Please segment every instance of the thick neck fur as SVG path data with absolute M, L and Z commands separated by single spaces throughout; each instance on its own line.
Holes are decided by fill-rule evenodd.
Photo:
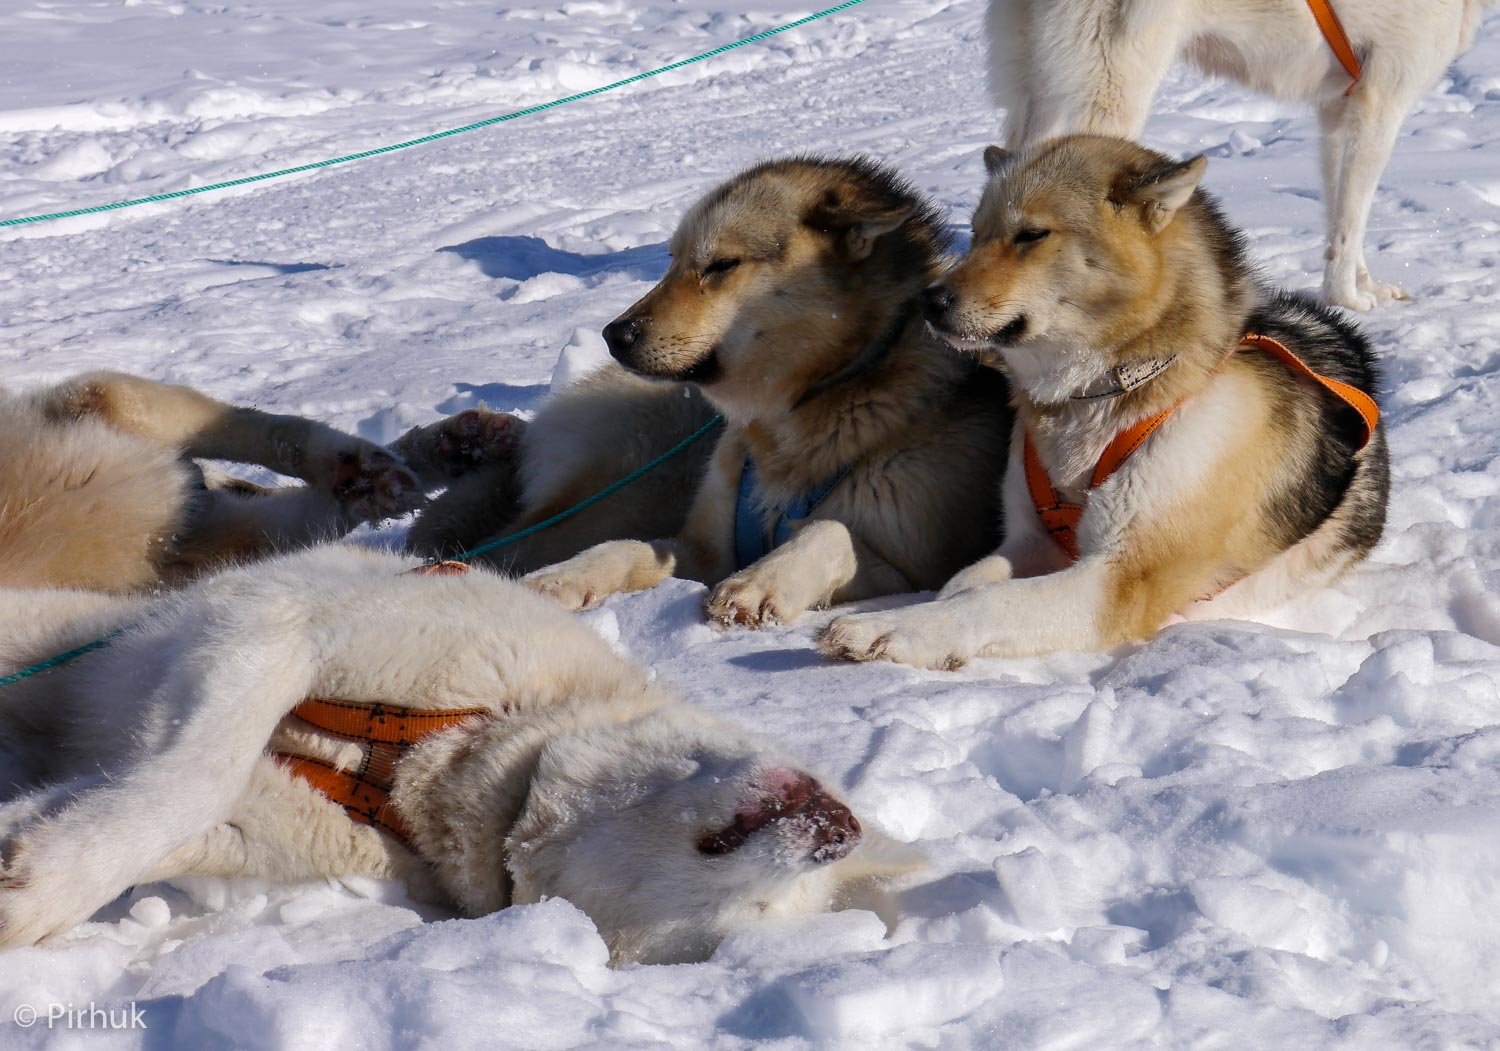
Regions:
M 905 319 L 889 349 L 870 369 L 835 383 L 800 404 L 793 404 L 780 412 L 763 414 L 733 423 L 757 463 L 757 483 L 769 499 L 780 499 L 809 489 L 866 456 L 899 440 L 915 415 L 930 412 L 957 387 L 970 365 L 928 336 L 924 322 L 910 300 L 895 302 L 885 313 L 868 312 L 843 338 L 843 364 L 855 361 L 875 340 L 881 339 L 901 316 Z M 824 376 L 814 376 L 801 388 L 805 391 Z
M 1201 392 L 1242 336 L 1256 297 L 1252 273 L 1242 257 L 1237 239 L 1210 203 L 1199 197 L 1188 203 L 1161 234 L 1162 271 L 1154 296 L 1120 308 L 1103 347 L 1090 348 L 1052 343 L 1043 338 L 1003 351 L 1017 412 L 1056 488 L 1076 496 L 1087 487 L 1089 475 L 1109 442 L 1119 433 L 1144 418 L 1169 409 Z M 1142 387 L 1110 399 L 1074 400 L 1071 392 L 1084 390 L 1120 364 L 1176 357 L 1172 365 Z
M 442 891 L 467 915 L 484 915 L 510 905 L 512 894 L 507 842 L 511 831 L 524 813 L 542 751 L 558 735 L 605 723 L 622 723 L 663 706 L 669 700 L 656 689 L 620 685 L 619 696 L 604 703 L 596 696 L 499 716 L 475 729 L 462 728 L 436 735 L 414 749 L 398 766 L 391 796 L 410 829 L 415 850 L 432 868 Z

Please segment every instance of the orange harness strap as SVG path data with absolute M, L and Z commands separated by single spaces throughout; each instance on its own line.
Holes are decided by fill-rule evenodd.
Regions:
M 410 846 L 410 832 L 389 798 L 397 763 L 411 746 L 431 735 L 463 724 L 473 719 L 494 715 L 488 708 L 432 710 L 403 709 L 379 704 L 360 704 L 324 698 L 307 698 L 289 713 L 321 731 L 365 745 L 365 759 L 353 770 L 342 770 L 321 759 L 281 752 L 272 755 L 297 776 L 344 809 L 352 820 L 376 827 Z
M 1077 528 L 1084 512 L 1084 505 L 1067 501 L 1052 483 L 1028 433 L 1024 436 L 1023 463 L 1026 483 L 1034 507 L 1044 527 L 1072 561 L 1078 560 Z M 1252 333 L 1245 335 L 1232 353 L 1249 348 L 1269 352 L 1297 375 L 1317 383 L 1359 416 L 1364 432 L 1358 451 L 1362 450 L 1372 438 L 1380 417 L 1378 405 L 1367 393 L 1345 382 L 1317 373 L 1284 344 L 1269 336 Z M 1091 491 L 1104 483 L 1180 407 L 1181 403 L 1143 419 L 1116 435 L 1103 452 L 1091 475 L 1087 489 Z
M 1350 94 L 1362 77 L 1362 65 L 1330 0 L 1306 0 L 1315 20 L 1329 47 L 1352 81 L 1345 94 Z

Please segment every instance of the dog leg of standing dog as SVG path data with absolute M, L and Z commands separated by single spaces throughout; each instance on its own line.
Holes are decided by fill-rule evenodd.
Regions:
M 707 616 L 723 625 L 737 624 L 757 627 L 774 623 L 790 623 L 807 610 L 836 602 L 847 602 L 912 590 L 911 581 L 858 540 L 843 523 L 831 520 L 819 520 L 806 523 L 785 543 L 744 570 L 729 577 L 715 588 L 707 604 Z
M 226 594 L 220 602 L 195 610 L 196 623 L 178 625 L 193 634 L 152 693 L 150 723 L 174 727 L 154 751 L 128 765 L 52 814 L 26 825 L 8 844 L 6 870 L 0 881 L 0 947 L 31 944 L 76 925 L 146 875 L 174 850 L 209 831 L 233 811 L 278 720 L 309 691 L 313 679 L 312 646 L 304 626 L 281 611 L 261 611 L 241 595 Z
M 315 421 L 224 404 L 188 387 L 170 385 L 120 373 L 96 372 L 74 377 L 43 394 L 39 402 L 48 415 L 64 420 L 96 415 L 118 430 L 178 449 L 186 457 L 258 464 L 329 490 L 364 521 L 396 516 L 420 507 L 422 496 L 417 478 L 393 455 L 378 446 Z
M 1374 281 L 1366 268 L 1363 246 L 1369 217 L 1379 179 L 1391 156 L 1404 116 L 1416 99 L 1403 92 L 1397 79 L 1382 68 L 1378 51 L 1366 65 L 1366 75 L 1352 95 L 1325 106 L 1320 112 L 1326 138 L 1333 139 L 1326 148 L 1324 192 L 1329 222 L 1323 295 L 1326 302 L 1355 310 L 1368 310 L 1390 301 L 1409 298 L 1398 286 Z

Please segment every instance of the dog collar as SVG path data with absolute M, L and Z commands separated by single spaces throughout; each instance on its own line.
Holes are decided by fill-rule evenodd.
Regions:
M 1178 359 L 1175 354 L 1165 358 L 1154 358 L 1120 365 L 1110 370 L 1103 378 L 1080 393 L 1071 396 L 1071 400 L 1078 401 L 1106 400 L 1121 396 L 1139 388 L 1165 372 Z

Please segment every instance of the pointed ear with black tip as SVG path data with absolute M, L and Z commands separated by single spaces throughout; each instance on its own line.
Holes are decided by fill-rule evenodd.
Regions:
M 859 261 L 869 256 L 879 238 L 900 226 L 915 211 L 915 205 L 909 202 L 896 204 L 853 201 L 844 201 L 831 194 L 806 214 L 805 222 L 813 228 L 841 235 L 840 241 L 844 256 L 851 261 Z
M 983 152 L 983 160 L 988 175 L 992 177 L 999 175 L 1011 162 L 1013 155 L 1008 151 L 996 145 L 989 145 Z
M 1168 226 L 1179 209 L 1191 198 L 1207 166 L 1207 158 L 1201 154 L 1184 161 L 1168 163 L 1131 177 L 1125 188 L 1125 194 L 1129 200 L 1140 205 L 1143 222 L 1153 234 L 1159 232 Z

